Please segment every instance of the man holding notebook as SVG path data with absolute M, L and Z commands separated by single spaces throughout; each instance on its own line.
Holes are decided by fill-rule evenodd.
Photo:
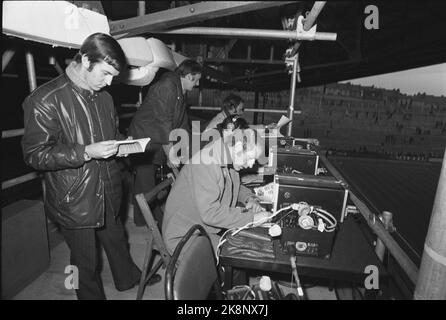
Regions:
M 117 140 L 125 138 L 120 135 L 117 126 L 114 104 L 111 95 L 103 90 L 125 67 L 126 59 L 121 48 L 115 39 L 108 35 L 100 33 L 96 33 L 89 36 L 84 42 L 65 73 L 39 87 L 28 96 L 23 103 L 25 132 L 22 141 L 22 145 L 25 162 L 37 170 L 45 171 L 45 210 L 59 225 L 70 250 L 70 264 L 77 268 L 79 277 L 79 286 L 76 291 L 78 299 L 105 299 L 104 290 L 100 276 L 99 263 L 98 240 L 105 249 L 112 273 L 116 289 L 120 291 L 129 289 L 138 284 L 141 273 L 131 258 L 121 221 L 118 217 L 122 194 L 121 177 L 120 171 L 115 159 L 119 146 Z

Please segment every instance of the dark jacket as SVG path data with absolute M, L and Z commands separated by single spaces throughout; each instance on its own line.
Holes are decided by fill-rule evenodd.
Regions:
M 120 135 L 117 126 L 115 110 L 111 95 L 105 91 L 93 93 L 79 87 L 64 73 L 32 92 L 23 102 L 25 131 L 22 140 L 23 153 L 25 162 L 37 170 L 44 170 L 46 192 L 45 197 L 45 206 L 46 212 L 53 216 L 59 224 L 67 228 L 81 228 L 102 227 L 104 222 L 105 193 L 109 197 L 121 197 L 121 182 L 119 168 L 115 160 L 93 160 L 86 162 L 84 158 L 85 146 L 94 142 L 117 139 Z
M 150 137 L 152 148 L 154 144 L 164 145 L 169 143 L 169 134 L 173 129 L 180 128 L 190 131 L 188 119 L 185 106 L 185 99 L 182 90 L 180 76 L 174 72 L 169 71 L 163 74 L 160 79 L 151 86 L 143 102 L 136 112 L 129 127 L 128 134 L 134 138 L 141 138 Z M 153 158 L 153 163 L 158 164 L 162 164 L 165 162 L 164 153 L 160 147 L 155 147 L 156 153 Z

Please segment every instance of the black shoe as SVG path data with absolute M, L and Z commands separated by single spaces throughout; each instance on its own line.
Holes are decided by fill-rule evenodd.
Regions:
M 133 283 L 129 286 L 123 287 L 117 287 L 115 288 L 119 291 L 124 291 L 129 290 L 133 288 L 139 284 L 139 280 L 137 280 L 137 281 Z
M 141 276 L 141 271 L 135 265 L 133 269 L 134 276 L 133 277 L 135 280 L 129 286 L 119 287 L 116 286 L 116 289 L 119 291 L 125 291 L 133 288 L 138 285 L 139 285 L 140 280 Z
M 148 280 L 147 285 L 153 285 L 161 281 L 162 279 L 161 275 L 157 274 L 155 274 Z

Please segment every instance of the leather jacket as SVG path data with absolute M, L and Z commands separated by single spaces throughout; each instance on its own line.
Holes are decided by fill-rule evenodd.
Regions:
M 65 73 L 43 85 L 31 93 L 23 102 L 25 130 L 22 140 L 22 147 L 25 162 L 35 169 L 44 171 L 45 181 L 45 211 L 53 216 L 58 223 L 67 228 L 85 228 L 100 227 L 104 225 L 104 214 L 106 197 L 121 197 L 121 181 L 119 167 L 114 159 L 84 161 L 84 154 L 86 145 L 96 142 L 120 138 L 113 101 L 111 95 L 105 91 L 91 93 L 75 84 L 72 77 L 68 76 L 70 65 Z M 115 208 L 116 215 L 119 208 Z

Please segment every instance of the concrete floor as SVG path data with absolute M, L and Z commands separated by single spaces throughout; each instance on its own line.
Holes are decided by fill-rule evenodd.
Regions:
M 69 290 L 65 288 L 65 280 L 68 275 L 64 273 L 66 267 L 69 263 L 69 249 L 65 242 L 62 241 L 51 250 L 51 260 L 50 267 L 34 281 L 13 298 L 15 300 L 76 300 L 76 295 L 74 289 Z M 146 227 L 137 227 L 133 222 L 131 213 L 125 225 L 130 246 L 130 252 L 136 264 L 141 268 L 143 263 L 148 232 Z M 102 252 L 103 262 L 103 269 L 101 275 L 103 281 L 106 298 L 112 300 L 132 300 L 136 299 L 137 291 L 137 286 L 124 292 L 120 292 L 115 289 L 109 265 L 104 251 Z M 144 293 L 143 300 L 164 300 L 164 268 L 158 272 L 163 278 L 163 280 L 152 286 L 147 286 Z M 334 292 L 330 291 L 325 287 L 312 287 L 305 290 L 305 297 L 309 300 L 336 300 Z M 294 290 L 284 286 L 280 286 L 283 292 L 286 294 Z M 253 278 L 250 278 L 250 285 L 259 282 L 259 277 Z M 160 259 L 157 254 L 156 259 Z
M 68 245 L 63 241 L 51 250 L 51 260 L 50 267 L 33 282 L 12 299 L 19 300 L 76 300 L 76 295 L 74 290 L 69 290 L 65 288 L 65 280 L 67 276 L 64 272 L 66 267 L 69 263 L 69 252 Z M 142 268 L 147 238 L 147 227 L 136 227 L 130 218 L 125 225 L 130 246 L 130 252 L 134 260 L 138 267 Z M 123 292 L 117 291 L 114 286 L 112 276 L 105 252 L 102 249 L 103 267 L 101 275 L 103 282 L 106 298 L 112 300 L 132 300 L 136 299 L 137 287 Z M 154 300 L 159 300 L 164 299 L 164 282 L 162 281 L 154 285 L 146 287 L 143 299 Z M 164 276 L 164 270 L 160 270 L 160 275 Z

